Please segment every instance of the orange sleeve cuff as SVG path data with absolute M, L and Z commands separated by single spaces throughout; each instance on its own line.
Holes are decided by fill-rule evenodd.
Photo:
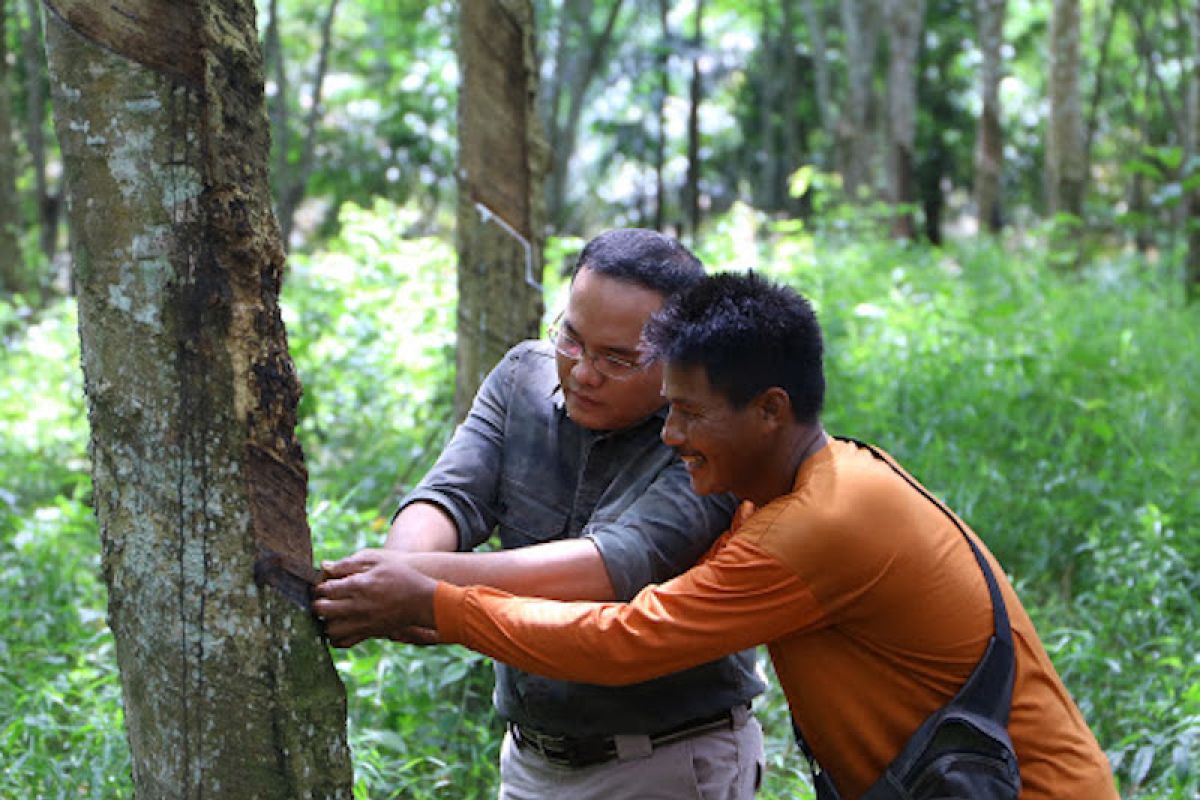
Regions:
M 440 580 L 435 588 L 433 601 L 435 623 L 441 643 L 462 643 L 464 639 L 464 610 L 467 589 Z

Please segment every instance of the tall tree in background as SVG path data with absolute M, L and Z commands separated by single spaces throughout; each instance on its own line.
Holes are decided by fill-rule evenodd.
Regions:
M 25 139 L 33 165 L 41 250 L 47 260 L 52 260 L 57 250 L 61 197 L 61 190 L 52 187 L 49 172 L 49 156 L 46 138 L 47 113 L 46 102 L 46 85 L 47 81 L 39 0 L 26 0 L 28 23 L 22 34 L 22 46 L 26 83 L 27 106 L 26 111 Z
M 916 198 L 914 183 L 914 148 L 916 126 L 917 76 L 917 57 L 923 29 L 925 0 L 883 0 L 886 23 L 889 31 L 888 106 L 890 200 L 897 204 L 911 205 Z M 915 238 L 915 224 L 911 210 L 902 210 L 893 217 L 892 235 L 907 239 Z
M 9 74 L 7 54 L 7 29 L 8 9 L 6 0 L 0 0 L 0 293 L 20 291 L 23 287 L 23 266 L 18 237 L 21 220 L 20 208 L 16 191 L 16 157 L 13 134 L 14 130 L 11 99 L 9 88 Z
M 830 73 L 825 31 L 825 23 L 822 6 L 818 6 L 817 0 L 803 0 L 803 9 L 810 39 L 810 50 L 813 66 L 815 89 L 820 128 L 827 137 L 826 146 L 832 145 L 836 137 Z
M 1086 170 L 1085 142 L 1080 89 L 1080 13 L 1079 0 L 1054 0 L 1050 25 L 1049 68 L 1049 116 L 1046 143 L 1046 177 L 1047 205 L 1049 214 L 1067 213 L 1078 217 L 1082 215 Z
M 319 53 L 310 89 L 307 110 L 304 120 L 299 151 L 293 159 L 290 149 L 290 118 L 288 103 L 286 71 L 279 36 L 279 23 L 277 1 L 272 0 L 268 34 L 265 40 L 270 57 L 266 61 L 268 70 L 272 68 L 277 81 L 276 92 L 271 104 L 272 131 L 280 139 L 276 150 L 275 175 L 278 218 L 284 245 L 288 247 L 292 238 L 297 210 L 305 197 L 313 166 L 318 128 L 324 112 L 323 101 L 325 81 L 328 73 L 333 36 L 333 26 L 340 0 L 329 0 L 321 24 Z
M 538 79 L 533 9 L 529 0 L 480 0 L 460 5 L 459 38 L 460 89 L 459 94 L 459 196 L 457 217 L 458 281 L 456 416 L 464 417 L 483 378 L 515 342 L 538 335 L 542 313 L 543 177 L 547 155 L 536 109 Z
M 671 45 L 672 41 L 669 18 L 670 0 L 659 0 L 658 6 L 660 29 L 660 38 L 656 60 L 656 64 L 659 71 L 659 86 L 655 97 L 656 135 L 654 158 L 655 183 L 654 230 L 664 231 L 666 198 L 665 183 L 665 174 L 667 139 L 668 135 L 666 113 L 666 104 L 671 92 L 670 67 Z
M 1188 91 L 1187 121 L 1184 152 L 1185 156 L 1184 163 L 1187 176 L 1193 187 L 1185 196 L 1187 214 L 1185 223 L 1187 232 L 1187 247 L 1185 277 L 1186 296 L 1190 302 L 1200 301 L 1200 4 L 1193 3 L 1185 21 L 1190 34 L 1192 62 Z
M 800 166 L 802 158 L 802 143 L 807 137 L 806 124 L 801 114 L 798 101 L 801 91 L 799 84 L 800 64 L 797 39 L 795 33 L 795 13 L 792 0 L 781 0 L 782 24 L 780 34 L 780 41 L 783 58 L 783 67 L 780 84 L 784 101 L 781 105 L 783 142 L 781 157 L 782 169 L 781 182 L 784 186 L 783 199 L 792 200 L 786 186 L 791 174 Z
M 47 43 L 56 120 L 68 185 L 96 510 L 100 524 L 110 617 L 121 675 L 136 794 L 146 798 L 350 798 L 345 694 L 315 621 L 302 607 L 313 555 L 305 513 L 306 471 L 294 430 L 299 391 L 277 302 L 285 258 L 271 211 L 267 176 L 268 136 L 254 5 L 250 0 L 197 0 L 176 4 L 94 4 L 85 0 L 47 0 Z
M 846 192 L 852 198 L 871 188 L 875 158 L 875 142 L 871 132 L 871 126 L 875 97 L 873 86 L 874 68 L 879 36 L 880 15 L 878 5 L 881 0 L 841 0 L 841 15 L 845 41 L 845 53 L 847 69 L 847 88 L 846 97 L 838 123 L 839 154 L 838 163 Z
M 981 107 L 977 128 L 974 155 L 975 182 L 974 192 L 980 229 L 996 233 L 1001 229 L 1003 216 L 1002 202 L 1003 134 L 1001 125 L 999 89 L 1003 73 L 1002 61 L 1003 31 L 1007 0 L 977 0 L 976 7 L 979 46 L 982 56 L 979 83 Z
M 555 230 L 570 230 L 572 223 L 569 208 L 569 188 L 571 184 L 571 161 L 575 154 L 588 93 L 608 61 L 617 30 L 623 0 L 610 0 L 599 27 L 593 27 L 593 0 L 565 0 L 559 10 L 554 61 L 542 103 L 544 128 L 547 132 L 551 159 L 546 201 L 546 215 Z
M 703 78 L 701 68 L 701 58 L 704 41 L 703 28 L 703 20 L 705 0 L 697 0 L 694 16 L 694 26 L 691 44 L 691 73 L 687 130 L 687 157 L 688 161 L 686 183 L 684 193 L 688 210 L 688 223 L 693 247 L 698 243 L 701 214 L 701 200 L 700 177 L 701 168 L 699 115 L 703 97 Z

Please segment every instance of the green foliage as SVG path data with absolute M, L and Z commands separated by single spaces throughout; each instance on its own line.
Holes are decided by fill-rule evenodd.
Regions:
M 1017 586 L 1063 678 L 1113 762 L 1125 797 L 1192 800 L 1200 788 L 1200 663 L 1197 659 L 1200 585 L 1200 456 L 1194 446 L 1200 384 L 1198 312 L 1182 307 L 1173 270 L 1119 256 L 1071 276 L 1048 269 L 1041 248 L 985 243 L 937 251 L 877 240 L 851 227 L 774 226 L 753 210 L 737 206 L 702 254 L 715 267 L 757 266 L 793 284 L 816 300 L 826 331 L 830 385 L 828 428 L 882 444 L 965 517 L 995 549 Z M 0 741 L 7 758 L 0 775 L 0 797 L 125 797 L 132 792 L 112 639 L 105 626 L 95 523 L 89 508 L 85 425 L 73 306 L 61 302 L 40 312 L 0 303 L 0 326 L 8 331 L 0 380 L 0 599 L 9 614 L 0 642 Z M 445 241 L 406 238 L 411 212 L 381 203 L 371 209 L 343 208 L 341 237 L 312 256 L 294 258 L 283 298 L 293 354 L 306 389 L 299 422 L 311 475 L 310 510 L 318 559 L 380 543 L 396 498 L 423 473 L 449 432 L 453 345 L 454 256 Z M 357 798 L 494 797 L 500 724 L 491 710 L 488 661 L 465 651 L 369 643 L 334 655 L 348 693 Z M 758 706 L 767 732 L 767 800 L 809 796 L 782 695 L 774 687 Z M 567 261 L 579 242 L 554 240 L 549 264 Z
M 1 329 L 10 330 L 15 319 L 25 322 L 25 328 L 5 336 L 0 386 L 0 582 L 0 602 L 6 610 L 0 645 L 0 751 L 6 755 L 0 771 L 0 797 L 108 797 L 129 795 L 129 760 L 125 741 L 113 643 L 104 621 L 104 596 L 99 574 L 98 540 L 90 507 L 83 400 L 73 304 L 59 302 L 35 316 L 30 310 L 0 301 Z

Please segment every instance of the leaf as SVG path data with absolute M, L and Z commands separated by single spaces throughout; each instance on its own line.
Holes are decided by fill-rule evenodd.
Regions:
M 1123 163 L 1123 170 L 1134 175 L 1142 175 L 1157 181 L 1163 177 L 1163 173 L 1161 169 L 1158 165 L 1148 161 L 1140 159 L 1134 159 Z
M 1143 783 L 1150 770 L 1153 763 L 1154 755 L 1154 746 L 1147 744 L 1139 748 L 1135 755 L 1130 768 L 1130 776 L 1131 782 L 1135 785 L 1139 785 Z
M 815 168 L 812 164 L 802 166 L 795 171 L 789 179 L 789 192 L 790 196 L 797 198 L 802 196 L 807 193 L 813 182 L 816 172 Z
M 1173 171 L 1179 168 L 1183 160 L 1183 149 L 1177 146 L 1161 146 L 1159 147 L 1146 147 L 1143 152 L 1148 156 L 1161 162 L 1168 170 Z

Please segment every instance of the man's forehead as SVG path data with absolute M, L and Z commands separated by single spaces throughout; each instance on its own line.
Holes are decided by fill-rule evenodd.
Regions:
M 707 370 L 702 364 L 691 364 L 668 360 L 664 362 L 663 377 L 663 394 L 669 398 L 696 399 L 713 395 L 714 390 L 709 380 Z

